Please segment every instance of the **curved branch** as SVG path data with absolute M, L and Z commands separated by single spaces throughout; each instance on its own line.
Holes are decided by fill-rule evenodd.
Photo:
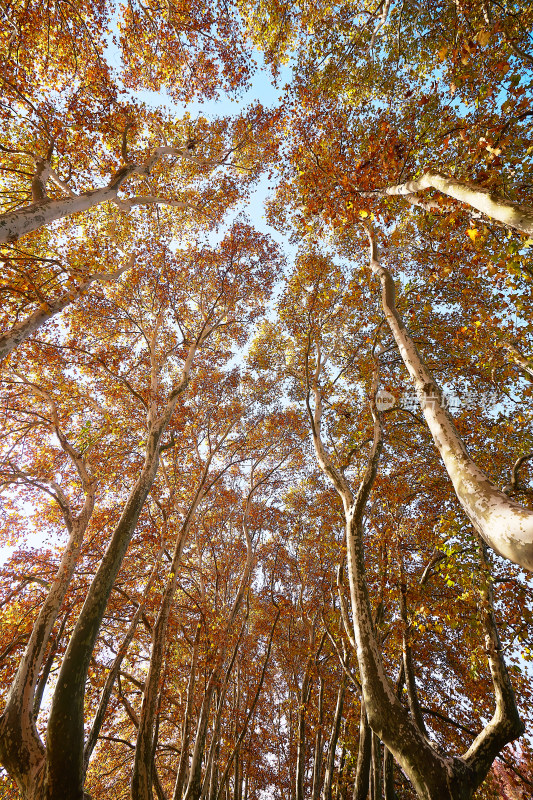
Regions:
M 446 176 L 438 172 L 429 170 L 421 178 L 372 192 L 362 193 L 368 196 L 403 196 L 407 198 L 433 188 L 450 197 L 475 209 L 491 219 L 529 235 L 533 235 L 533 207 L 515 202 L 507 199 L 473 183 Z
M 460 503 L 475 529 L 496 552 L 527 570 L 533 571 L 533 511 L 511 500 L 493 484 L 485 473 L 477 466 L 468 453 L 451 417 L 440 402 L 441 392 L 433 376 L 422 359 L 395 306 L 395 288 L 390 272 L 379 263 L 377 243 L 372 227 L 365 222 L 370 244 L 370 269 L 381 280 L 383 309 L 402 358 L 420 397 L 425 418 L 436 446 L 439 451 Z

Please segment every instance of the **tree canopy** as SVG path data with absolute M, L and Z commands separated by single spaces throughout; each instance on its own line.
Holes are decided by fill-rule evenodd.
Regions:
M 524 800 L 533 794 L 533 484 L 533 177 L 533 3 L 510 0 L 355 0 L 340 4 L 255 2 L 27 2 L 5 2 L 0 37 L 1 78 L 0 311 L 0 540 L 3 579 L 0 590 L 0 796 L 6 800 L 410 800 Z

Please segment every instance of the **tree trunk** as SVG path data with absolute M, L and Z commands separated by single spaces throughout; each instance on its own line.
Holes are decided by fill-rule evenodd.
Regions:
M 390 751 L 385 746 L 384 751 L 383 765 L 384 785 L 384 800 L 396 800 L 396 795 L 394 783 L 394 760 Z
M 382 301 L 386 318 L 405 365 L 420 396 L 424 416 L 454 487 L 457 498 L 475 529 L 496 552 L 527 570 L 533 571 L 533 511 L 516 503 L 496 487 L 470 457 L 452 419 L 441 404 L 439 387 L 420 356 L 416 347 L 396 309 L 394 283 L 390 274 L 378 261 L 377 245 L 372 229 L 368 226 L 371 249 L 370 265 L 372 270 L 380 279 L 383 288 Z
M 106 201 L 113 200 L 117 197 L 118 189 L 111 186 L 91 190 L 76 197 L 70 197 L 58 199 L 44 199 L 23 208 L 0 215 L 0 243 L 12 242 L 24 235 L 70 215 L 85 211 Z
M 321 675 L 319 681 L 318 710 L 318 722 L 315 740 L 315 747 L 313 771 L 312 795 L 312 800 L 318 800 L 321 788 L 322 762 L 323 753 L 322 736 L 323 708 L 323 703 L 324 681 Z
M 298 698 L 297 738 L 296 759 L 295 790 L 295 800 L 304 800 L 304 786 L 306 762 L 306 717 L 307 705 L 311 689 L 311 676 L 310 678 L 311 659 L 308 660 L 302 681 L 301 689 Z
M 151 168 L 165 155 L 177 157 L 203 164 L 207 162 L 192 155 L 186 147 L 180 148 L 161 146 L 155 148 L 144 163 L 137 164 L 132 162 L 124 164 L 111 178 L 107 186 L 90 190 L 78 195 L 73 194 L 62 182 L 61 187 L 71 193 L 69 197 L 57 199 L 46 198 L 46 181 L 53 173 L 49 164 L 39 164 L 33 184 L 35 202 L 26 207 L 5 213 L 0 215 L 0 243 L 15 241 L 22 236 L 73 214 L 82 212 L 108 201 L 113 201 L 127 210 L 134 205 L 163 204 L 180 207 L 188 207 L 186 202 L 150 196 L 141 196 L 128 199 L 118 200 L 118 193 L 126 179 L 133 174 L 149 175 Z
M 332 795 L 333 779 L 335 764 L 336 749 L 341 726 L 347 678 L 343 671 L 337 697 L 336 706 L 331 730 L 323 789 L 322 794 L 322 800 L 331 800 Z M 347 660 L 347 667 L 349 664 L 349 657 Z
M 358 753 L 355 782 L 353 796 L 353 800 L 367 800 L 369 791 L 371 758 L 371 731 L 368 723 L 363 697 L 361 700 Z
M 469 182 L 448 177 L 436 172 L 428 171 L 418 180 L 409 181 L 403 184 L 387 188 L 379 194 L 407 196 L 433 188 L 454 199 L 476 209 L 491 219 L 529 235 L 533 234 L 533 208 L 504 198 L 486 189 Z
M 196 671 L 201 630 L 201 626 L 198 622 L 193 648 L 187 693 L 186 706 L 182 729 L 182 737 L 180 759 L 173 794 L 173 800 L 181 800 L 183 792 L 189 760 L 189 750 L 191 719 L 194 699 L 194 690 L 196 678 Z
M 427 739 L 427 733 L 419 701 L 414 670 L 412 648 L 410 642 L 410 628 L 408 616 L 407 601 L 407 587 L 405 581 L 401 554 L 399 554 L 401 575 L 400 576 L 400 615 L 404 626 L 402 640 L 402 651 L 404 671 L 404 677 L 407 690 L 407 695 L 409 707 L 414 721 L 423 736 Z
M 177 584 L 177 579 L 182 555 L 195 512 L 204 495 L 203 490 L 209 467 L 209 458 L 193 500 L 178 534 L 170 567 L 169 576 L 164 591 L 156 621 L 153 628 L 149 667 L 144 690 L 135 753 L 131 785 L 131 800 L 151 800 L 151 792 L 152 780 L 151 767 L 153 760 L 151 756 L 153 731 L 156 717 L 156 698 L 166 642 L 166 636 L 171 608 Z
M 117 655 L 109 671 L 101 696 L 97 711 L 94 718 L 90 733 L 87 739 L 84 750 L 84 768 L 86 772 L 93 750 L 96 745 L 115 681 L 119 674 L 121 666 L 132 640 L 139 621 L 143 613 L 146 600 L 155 580 L 163 550 L 160 549 L 153 569 L 143 594 L 142 599 L 133 617 L 125 637 L 119 647 Z
M 381 742 L 374 732 L 372 733 L 371 740 L 371 763 L 372 789 L 371 796 L 372 800 L 382 800 L 382 782 L 381 759 Z
M 147 439 L 144 464 L 139 477 L 130 493 L 121 516 L 91 584 L 63 660 L 52 702 L 47 731 L 45 800 L 83 800 L 84 763 L 83 759 L 84 739 L 84 699 L 86 678 L 94 646 L 105 611 L 108 599 L 145 502 L 156 476 L 159 462 L 160 441 L 174 411 L 178 398 L 188 385 L 190 371 L 195 353 L 202 340 L 201 338 L 191 344 L 184 366 L 181 380 L 172 391 L 162 414 L 152 421 Z
M 375 633 L 366 581 L 363 539 L 363 515 L 377 471 L 382 444 L 381 426 L 374 398 L 371 402 L 374 431 L 373 444 L 364 476 L 355 495 L 343 474 L 336 469 L 321 439 L 320 422 L 322 411 L 322 396 L 317 382 L 320 372 L 320 354 L 312 388 L 315 399 L 315 412 L 311 410 L 308 393 L 307 404 L 318 463 L 341 497 L 345 512 L 348 567 L 353 624 L 363 696 L 369 725 L 377 736 L 390 750 L 411 781 L 420 800 L 469 800 L 476 787 L 472 783 L 475 773 L 471 765 L 459 758 L 444 758 L 437 753 L 422 735 L 407 711 L 396 697 L 385 672 Z M 377 373 L 374 380 L 373 399 L 378 389 Z
M 67 291 L 55 300 L 45 302 L 27 318 L 17 323 L 7 332 L 0 336 L 0 362 L 8 356 L 11 352 L 40 328 L 44 324 L 81 296 L 94 281 L 109 281 L 116 280 L 129 267 L 124 267 L 113 273 L 97 273 L 87 278 L 80 283 L 77 288 Z
M 220 675 L 220 667 L 218 667 L 212 672 L 208 682 L 200 711 L 197 730 L 191 763 L 187 788 L 185 793 L 184 800 L 199 800 L 202 792 L 202 782 L 201 778 L 202 762 L 206 741 L 209 716 L 213 692 Z
M 80 468 L 85 476 L 84 480 L 86 495 L 84 506 L 76 519 L 72 516 L 66 500 L 62 501 L 64 514 L 70 535 L 57 572 L 32 630 L 23 655 L 20 661 L 7 698 L 5 709 L 0 720 L 0 760 L 15 780 L 23 797 L 32 798 L 37 796 L 43 781 L 45 764 L 45 749 L 35 726 L 35 719 L 38 712 L 35 701 L 35 693 L 48 642 L 66 593 L 70 585 L 79 556 L 84 534 L 91 517 L 94 506 L 94 485 L 85 472 L 84 466 L 80 463 Z M 63 436 L 62 442 L 68 452 L 69 446 Z

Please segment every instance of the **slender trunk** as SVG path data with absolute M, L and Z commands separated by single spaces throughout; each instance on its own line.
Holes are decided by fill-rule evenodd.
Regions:
M 172 800 L 181 800 L 185 783 L 187 770 L 189 762 L 189 752 L 190 734 L 192 711 L 194 699 L 194 690 L 196 678 L 196 672 L 201 631 L 200 622 L 197 627 L 193 648 L 187 693 L 185 715 L 182 728 L 182 738 L 180 759 L 173 794 Z
M 306 758 L 306 716 L 307 704 L 310 692 L 310 666 L 309 661 L 302 680 L 301 690 L 298 698 L 299 708 L 298 712 L 297 735 L 296 767 L 295 784 L 295 800 L 304 800 L 304 785 Z
M 322 746 L 323 703 L 324 683 L 322 676 L 319 676 L 319 683 L 318 708 L 318 722 L 315 740 L 315 750 L 313 772 L 312 795 L 311 793 L 312 800 L 318 800 L 321 788 L 322 762 L 323 753 Z
M 223 787 L 227 785 L 232 763 L 237 751 L 241 744 L 248 729 L 248 727 L 254 715 L 256 706 L 261 692 L 271 651 L 273 637 L 280 614 L 280 610 L 278 608 L 271 630 L 259 682 L 251 705 L 246 716 L 243 726 L 235 745 L 230 755 L 220 783 L 220 788 L 217 796 L 217 800 L 221 800 Z M 291 739 L 289 730 L 289 741 Z
M 224 649 L 219 657 L 218 665 L 213 669 L 206 688 L 200 713 L 189 775 L 187 788 L 185 794 L 185 800 L 199 800 L 205 788 L 205 783 L 201 779 L 202 761 L 204 755 L 211 702 L 213 693 L 220 680 L 225 651 Z M 247 614 L 234 647 L 228 668 L 227 668 L 218 711 L 221 713 L 223 703 L 236 657 L 248 618 Z M 225 628 L 224 636 L 228 635 L 228 627 Z
M 323 791 L 322 792 L 322 800 L 331 800 L 332 795 L 333 779 L 335 764 L 336 749 L 341 726 L 347 678 L 343 671 L 338 692 L 336 705 L 329 742 Z M 349 666 L 349 657 L 348 660 L 347 666 Z
M 208 468 L 206 467 L 192 503 L 181 527 L 176 541 L 168 578 L 158 614 L 153 629 L 149 668 L 144 690 L 135 753 L 131 785 L 131 800 L 151 800 L 152 777 L 151 772 L 152 760 L 151 756 L 153 731 L 156 715 L 156 699 L 166 641 L 168 622 L 175 592 L 182 555 L 195 512 L 203 496 L 203 490 Z
M 368 796 L 370 779 L 371 751 L 371 731 L 368 722 L 363 697 L 361 699 L 358 754 L 353 796 L 353 800 L 367 800 Z
M 42 703 L 45 688 L 46 688 L 52 667 L 56 657 L 60 642 L 64 632 L 69 615 L 69 610 L 63 618 L 56 636 L 55 636 L 46 661 L 41 671 L 35 691 L 33 709 L 33 716 L 37 720 Z
M 223 710 L 229 684 L 229 681 L 233 666 L 247 623 L 248 616 L 247 614 L 241 629 L 238 639 L 234 648 L 232 657 L 224 679 L 224 683 L 219 693 L 216 715 L 213 726 L 213 733 L 206 764 L 205 773 L 202 790 L 202 797 L 207 796 L 208 791 L 208 787 L 212 772 L 211 768 L 214 762 L 215 756 L 215 752 L 220 749 L 220 728 Z M 234 706 L 234 717 L 236 718 L 238 711 L 240 700 L 240 686 L 237 692 L 237 699 Z
M 240 749 L 238 746 L 236 749 L 236 754 L 234 760 L 234 800 L 241 800 L 242 777 L 241 772 Z
M 402 650 L 405 682 L 407 690 L 408 703 L 414 721 L 422 735 L 427 739 L 427 733 L 419 700 L 417 691 L 413 660 L 412 648 L 410 642 L 410 628 L 408 616 L 407 601 L 407 588 L 403 571 L 403 565 L 400 553 L 400 568 L 401 572 L 400 579 L 400 614 L 403 625 Z
M 391 752 L 386 747 L 384 748 L 383 769 L 384 795 L 384 800 L 396 800 L 396 795 L 394 783 L 394 760 Z
M 341 754 L 339 762 L 339 767 L 335 783 L 335 788 L 334 797 L 338 800 L 346 795 L 346 773 L 348 772 L 346 760 L 346 720 L 344 720 L 342 727 L 343 730 Z
M 372 792 L 371 794 L 372 800 L 382 800 L 382 784 L 381 761 L 381 743 L 379 737 L 377 737 L 375 733 L 372 733 L 371 740 L 371 760 L 372 782 Z
M 249 758 L 248 760 L 247 765 L 244 782 L 244 791 L 243 800 L 248 800 L 249 780 L 250 771 L 249 766 Z
M 371 247 L 370 268 L 380 279 L 383 288 L 382 299 L 383 307 L 388 323 L 406 367 L 421 398 L 424 416 L 454 487 L 456 495 L 466 514 L 479 534 L 496 552 L 527 570 L 533 571 L 533 512 L 512 500 L 495 486 L 471 458 L 450 416 L 441 404 L 439 387 L 425 364 L 396 309 L 394 283 L 390 274 L 379 262 L 375 237 L 369 225 L 368 228 Z
M 202 762 L 207 735 L 208 723 L 213 693 L 220 676 L 220 665 L 211 674 L 205 692 L 200 712 L 197 730 L 190 768 L 188 784 L 185 794 L 185 800 L 199 800 L 202 790 L 201 772 L 202 768 Z
M 240 703 L 241 697 L 241 675 L 240 662 L 237 669 L 237 687 L 234 712 L 235 726 L 235 747 L 234 770 L 234 800 L 240 800 L 241 790 L 241 783 L 242 777 L 241 772 L 240 743 L 238 739 L 237 729 L 238 725 Z
M 350 509 L 347 532 L 348 544 L 348 563 L 353 610 L 354 630 L 365 705 L 370 726 L 377 736 L 391 751 L 413 784 L 420 800 L 462 800 L 471 796 L 471 792 L 468 788 L 468 769 L 463 769 L 459 759 L 453 759 L 453 774 L 450 761 L 440 757 L 424 738 L 412 720 L 408 711 L 398 701 L 386 676 L 373 632 L 371 614 L 364 572 L 362 530 L 359 523 L 355 531 L 354 511 Z M 452 774 L 456 785 L 452 786 Z
M 219 783 L 219 770 L 218 768 L 220 756 L 220 737 L 217 737 L 211 767 L 209 785 L 209 790 L 207 796 L 209 800 L 216 800 L 218 795 Z

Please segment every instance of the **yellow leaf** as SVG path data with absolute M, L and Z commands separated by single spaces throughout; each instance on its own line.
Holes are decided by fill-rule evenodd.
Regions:
M 365 210 L 361 210 L 360 212 L 360 216 L 364 218 L 369 216 L 369 212 Z
M 484 29 L 478 32 L 475 38 L 477 42 L 480 46 L 485 47 L 489 43 L 490 39 L 490 30 Z
M 469 237 L 473 243 L 475 243 L 476 237 L 479 236 L 480 232 L 478 229 L 474 228 L 470 229 L 466 229 L 468 230 L 466 232 Z

